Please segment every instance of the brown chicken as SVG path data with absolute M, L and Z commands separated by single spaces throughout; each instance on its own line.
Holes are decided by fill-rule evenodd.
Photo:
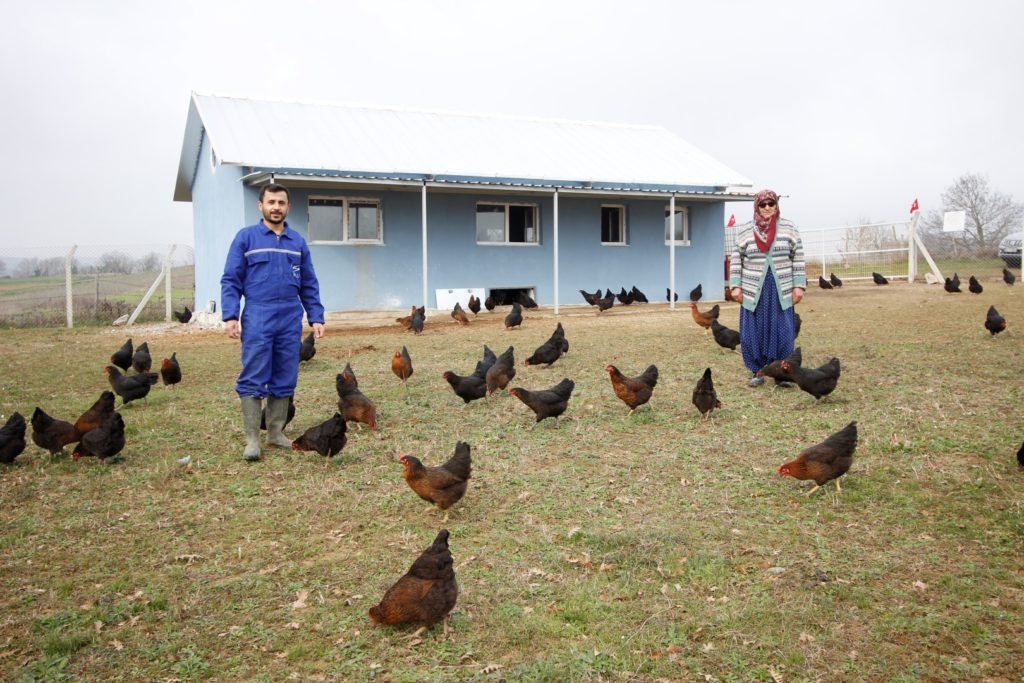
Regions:
M 795 460 L 781 465 L 776 471 L 782 476 L 790 476 L 800 480 L 813 480 L 816 484 L 804 495 L 809 495 L 829 481 L 835 480 L 837 492 L 842 492 L 838 478 L 845 474 L 851 466 L 858 436 L 857 432 L 856 421 L 852 421 L 845 428 L 831 435 L 822 442 L 802 451 Z
M 366 424 L 373 430 L 377 430 L 377 418 L 375 404 L 359 390 L 354 375 L 346 371 L 336 376 L 336 389 L 339 396 L 339 411 L 346 421 L 356 422 Z
M 758 374 L 772 376 L 783 381 L 793 382 L 802 390 L 812 395 L 817 401 L 834 391 L 841 375 L 841 364 L 838 358 L 833 357 L 829 361 L 817 368 L 805 368 L 800 365 L 796 365 L 787 359 L 778 362 L 778 373 L 774 369 L 774 363 L 763 368 Z M 768 374 L 772 371 L 776 374 Z
M 706 333 L 711 331 L 712 321 L 718 319 L 720 312 L 719 304 L 715 304 L 712 308 L 705 312 L 699 310 L 695 301 L 691 301 L 690 306 L 692 318 L 697 324 L 705 329 Z
M 604 368 L 609 375 L 616 396 L 628 406 L 631 414 L 640 406 L 647 403 L 650 399 L 658 379 L 658 368 L 652 364 L 639 377 L 628 377 L 623 375 L 616 366 L 609 364 Z
M 392 371 L 402 382 L 407 387 L 407 380 L 413 373 L 413 365 L 407 349 L 404 345 L 400 351 L 396 351 L 393 356 L 391 362 L 391 367 Z
M 514 352 L 514 346 L 509 346 L 507 350 L 500 355 L 496 359 L 488 369 L 485 374 L 485 382 L 488 396 L 492 394 L 498 389 L 504 389 L 516 375 Z
M 471 293 L 468 302 L 468 307 L 474 314 L 475 317 L 481 309 L 481 303 L 479 298 L 472 294 Z
M 535 428 L 537 424 L 547 417 L 558 417 L 565 412 L 575 384 L 572 380 L 565 378 L 557 385 L 545 390 L 530 391 L 519 387 L 511 389 L 510 393 L 519 399 L 531 409 L 536 414 L 536 421 L 531 429 Z
M 181 382 L 182 376 L 180 365 L 176 358 L 176 351 L 171 358 L 164 358 L 161 363 L 160 376 L 165 386 L 173 386 Z
M 380 603 L 369 609 L 369 616 L 375 624 L 396 625 L 410 623 L 431 625 L 446 619 L 456 603 L 458 592 L 452 557 L 448 544 L 449 533 L 447 529 L 441 529 L 434 541 L 417 559 L 406 574 L 387 590 Z M 447 634 L 447 621 L 445 621 L 445 631 Z
M 704 418 L 709 418 L 714 409 L 721 409 L 722 405 L 718 398 L 713 384 L 711 368 L 706 368 L 702 376 L 695 386 L 692 396 L 692 402 L 697 408 Z
M 307 451 L 312 450 L 325 457 L 330 458 L 341 452 L 347 441 L 346 433 L 348 428 L 345 421 L 340 413 L 336 412 L 332 418 L 310 428 L 291 444 L 292 450 Z
M 151 369 L 152 360 L 147 341 L 136 348 L 136 350 L 132 357 L 132 366 L 138 374 L 149 373 Z
M 413 307 L 413 311 L 411 316 L 409 328 L 415 335 L 419 335 L 423 331 L 425 324 L 425 306 L 418 307 L 420 308 Z
M 453 319 L 463 325 L 468 325 L 470 321 L 464 310 L 459 302 L 456 303 L 450 315 Z
M 562 357 L 567 354 L 569 350 L 569 343 L 565 336 L 565 331 L 560 321 L 556 326 L 556 328 L 549 339 L 549 341 L 555 343 L 559 346 Z
M 801 347 L 796 347 L 785 359 L 774 361 L 761 368 L 756 374 L 757 376 L 773 378 L 777 385 L 786 385 L 791 386 L 795 384 L 795 380 L 791 373 L 792 368 L 802 366 L 802 352 Z
M 314 332 L 310 331 L 301 341 L 299 351 L 299 358 L 300 362 L 308 362 L 316 355 L 315 336 Z
M 23 416 L 18 412 L 13 412 L 0 431 L 0 464 L 12 464 L 16 457 L 23 452 L 26 445 L 25 437 L 26 429 L 26 422 Z
M 554 338 L 550 338 L 536 349 L 532 355 L 525 360 L 525 366 L 534 366 L 543 364 L 548 368 L 562 356 L 562 344 L 561 339 Z
M 403 329 L 409 330 L 411 326 L 412 317 L 416 314 L 416 307 L 412 305 L 410 315 L 405 316 L 396 318 L 395 321 L 400 324 L 405 328 Z
M 399 459 L 403 466 L 403 477 L 411 489 L 422 499 L 434 504 L 442 510 L 446 510 L 460 500 L 466 492 L 471 472 L 471 462 L 470 445 L 458 440 L 453 456 L 442 465 L 434 467 L 425 467 L 417 457 L 403 454 Z M 444 521 L 448 521 L 446 512 Z
M 122 451 L 125 445 L 125 426 L 121 414 L 116 412 L 106 418 L 102 425 L 86 433 L 73 451 L 72 458 L 76 461 L 84 456 L 95 456 L 103 460 L 115 456 Z
M 106 366 L 105 371 L 107 373 L 109 382 L 114 392 L 121 397 L 123 401 L 122 405 L 126 405 L 129 401 L 145 398 L 154 384 L 159 380 L 159 374 L 150 372 L 133 375 L 123 375 L 113 366 Z
M 107 418 L 111 416 L 115 411 L 115 397 L 112 391 L 104 391 L 97 400 L 86 412 L 82 414 L 74 424 L 74 428 L 76 433 L 76 440 L 80 439 L 86 433 L 101 426 Z
M 519 302 L 514 302 L 512 305 L 512 309 L 506 316 L 504 320 L 505 329 L 510 330 L 521 325 L 523 320 L 522 310 Z
M 51 417 L 40 408 L 36 407 L 31 419 L 33 431 L 31 437 L 34 444 L 54 454 L 62 451 L 65 446 L 79 440 L 74 425 L 68 422 Z
M 994 306 L 990 306 L 987 312 L 984 327 L 990 332 L 991 338 L 994 338 L 997 334 L 1006 329 L 1007 325 L 1005 318 L 1001 316 Z
M 127 371 L 132 365 L 132 359 L 134 352 L 132 340 L 130 337 L 110 358 L 110 362 L 122 370 Z
M 471 375 L 461 376 L 449 370 L 443 373 L 443 377 L 449 384 L 456 395 L 463 399 L 465 404 L 469 404 L 471 401 L 481 399 L 485 397 L 487 389 L 485 377 L 486 370 L 482 373 L 475 372 Z

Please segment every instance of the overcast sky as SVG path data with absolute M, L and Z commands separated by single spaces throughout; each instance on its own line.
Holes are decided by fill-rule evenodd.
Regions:
M 1024 201 L 1024 86 L 1024 4 L 1016 0 L 940 1 L 781 2 L 577 1 L 456 2 L 375 0 L 368 2 L 173 1 L 164 3 L 36 0 L 5 12 L 5 38 L 0 44 L 5 98 L 0 118 L 6 135 L 1 171 L 9 223 L 1 249 L 9 256 L 11 246 L 193 243 L 191 205 L 171 201 L 191 90 L 257 98 L 310 100 L 661 125 L 753 180 L 786 196 L 782 214 L 802 226 L 822 227 L 905 218 L 915 196 L 924 210 L 939 208 L 941 192 L 965 172 L 984 174 L 995 188 Z M 733 209 L 746 220 L 750 204 Z

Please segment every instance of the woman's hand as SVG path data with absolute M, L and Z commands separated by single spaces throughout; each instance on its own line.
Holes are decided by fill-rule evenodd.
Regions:
M 792 298 L 794 306 L 802 301 L 804 293 L 804 289 L 798 288 L 794 288 L 792 292 Z
M 742 301 L 743 296 L 741 287 L 733 287 L 730 292 L 731 296 L 734 301 L 738 303 Z

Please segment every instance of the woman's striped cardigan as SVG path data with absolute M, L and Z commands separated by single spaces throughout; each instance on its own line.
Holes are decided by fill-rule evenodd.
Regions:
M 794 287 L 806 289 L 805 265 L 802 242 L 796 227 L 790 220 L 778 219 L 775 238 L 768 253 L 761 252 L 755 243 L 752 221 L 739 227 L 731 255 L 729 287 L 742 287 L 743 295 L 742 306 L 751 311 L 756 310 L 765 277 L 770 271 L 774 276 L 782 310 L 792 307 L 792 291 Z

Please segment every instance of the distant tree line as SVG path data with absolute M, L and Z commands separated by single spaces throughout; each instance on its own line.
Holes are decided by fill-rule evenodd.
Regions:
M 159 271 L 163 265 L 163 257 L 155 252 L 151 252 L 135 260 L 125 252 L 111 251 L 102 254 L 93 265 L 84 265 L 76 258 L 72 258 L 71 265 L 72 274 L 117 273 L 125 274 L 153 272 Z M 65 274 L 65 257 L 38 258 L 33 257 L 19 260 L 13 269 L 11 275 L 16 278 L 46 277 Z M 7 266 L 0 260 L 0 275 L 6 274 Z

